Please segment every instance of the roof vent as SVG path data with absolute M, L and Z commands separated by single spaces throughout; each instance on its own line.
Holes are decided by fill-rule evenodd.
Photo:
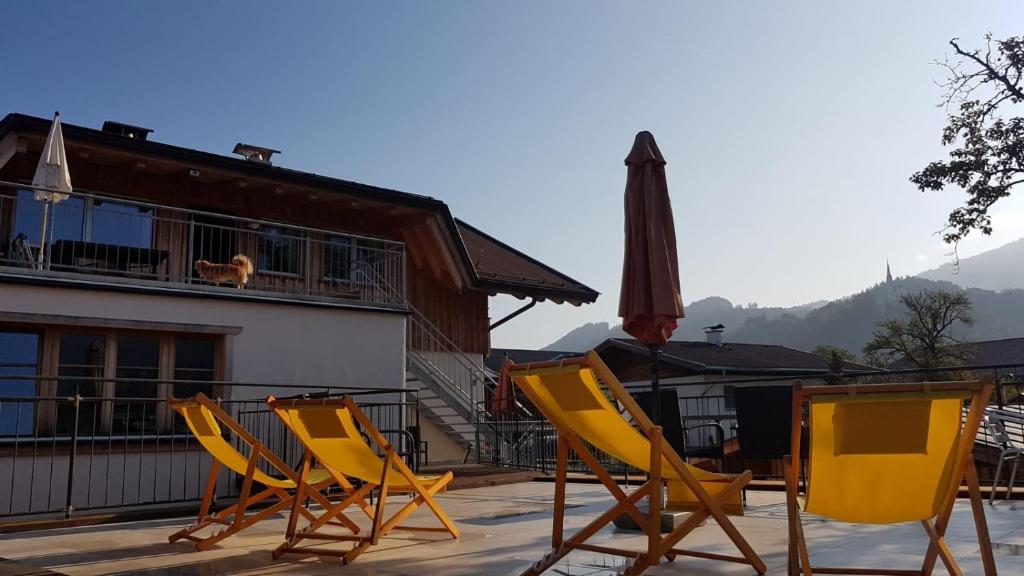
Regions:
M 703 327 L 706 337 L 706 342 L 714 346 L 718 347 L 722 346 L 722 336 L 725 326 L 721 324 L 710 326 Z
M 237 143 L 233 150 L 233 154 L 239 154 L 249 161 L 265 164 L 271 164 L 270 159 L 273 154 L 280 153 L 280 151 L 272 149 L 241 143 Z
M 115 134 L 129 138 L 140 140 L 147 140 L 148 136 L 153 130 L 146 128 L 131 125 L 113 121 L 105 121 L 102 126 L 102 131 L 108 133 Z

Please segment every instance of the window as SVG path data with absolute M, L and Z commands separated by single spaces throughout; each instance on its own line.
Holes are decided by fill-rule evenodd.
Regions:
M 31 376 L 39 373 L 39 334 L 26 332 L 0 331 L 0 376 Z M 30 402 L 4 401 L 0 398 L 0 436 L 30 435 L 33 431 L 35 422 L 35 404 Z M 1 397 L 30 397 L 36 395 L 36 382 L 31 379 L 7 379 L 0 380 Z
M 127 382 L 116 382 L 114 386 L 114 398 L 159 398 L 159 385 L 154 381 L 159 379 L 160 350 L 160 338 L 152 336 L 129 336 L 121 335 L 116 338 L 117 353 L 116 378 L 121 379 L 132 379 Z M 156 431 L 156 415 L 159 408 L 158 402 L 137 401 L 114 402 L 112 417 L 112 433 L 152 433 Z M 155 380 L 151 383 L 141 382 L 135 380 Z
M 258 250 L 257 267 L 260 272 L 266 272 L 298 275 L 302 273 L 303 248 L 304 240 L 300 232 L 282 227 L 276 226 L 263 226 L 260 230 L 258 237 Z
M 121 246 L 148 248 L 152 247 L 154 210 L 150 207 L 91 198 L 74 196 L 51 205 L 52 219 L 49 224 L 52 228 L 52 241 L 67 240 L 84 241 Z M 15 214 L 14 236 L 22 232 L 32 244 L 38 246 L 42 227 L 42 221 L 45 203 L 34 199 L 34 192 L 30 190 L 18 190 Z M 51 233 L 47 231 L 47 240 L 51 239 Z
M 735 386 L 731 385 L 723 385 L 723 404 L 725 410 L 735 412 Z
M 89 434 L 100 430 L 102 404 L 94 399 L 103 397 L 102 383 L 106 362 L 107 335 L 102 333 L 93 334 L 65 334 L 60 336 L 59 343 L 57 396 L 65 399 L 78 395 L 86 399 L 80 403 L 77 430 L 79 434 Z M 55 430 L 58 435 L 69 435 L 74 432 L 76 415 L 73 403 L 67 400 L 58 400 L 56 408 L 56 423 Z
M 97 243 L 139 248 L 151 248 L 153 239 L 153 225 L 154 209 L 150 207 L 93 199 L 91 207 L 89 222 L 90 240 Z
M 52 219 L 48 225 L 52 227 L 52 237 L 54 241 L 63 239 L 74 240 L 82 240 L 84 231 L 85 199 L 80 197 L 69 197 L 64 201 L 51 205 Z M 14 235 L 24 234 L 32 245 L 38 246 L 42 229 L 42 221 L 45 203 L 34 199 L 34 192 L 30 190 L 18 190 L 15 212 Z M 51 235 L 51 231 L 47 231 L 48 240 Z
M 214 336 L 119 330 L 102 330 L 74 332 L 54 328 L 44 330 L 48 335 L 14 332 L 0 332 L 0 375 L 12 366 L 26 374 L 38 373 L 40 367 L 35 358 L 42 357 L 41 342 L 52 342 L 55 347 L 56 385 L 51 388 L 27 380 L 7 395 L 41 396 L 58 398 L 22 408 L 23 418 L 18 424 L 23 433 L 32 433 L 33 416 L 40 418 L 40 430 L 36 433 L 67 437 L 76 432 L 82 438 L 94 435 L 107 435 L 136 437 L 170 431 L 176 418 L 162 399 L 169 396 L 188 397 L 201 391 L 211 396 L 218 393 L 214 386 L 217 376 L 220 337 Z M 0 436 L 13 433 L 18 407 L 6 407 L 0 397 Z M 73 399 L 77 394 L 80 400 L 77 412 Z M 170 383 L 171 379 L 189 382 Z
M 390 271 L 382 264 L 387 255 L 387 248 L 385 243 L 361 238 L 357 239 L 345 236 L 329 236 L 324 243 L 324 279 L 345 282 L 375 282 L 375 276 L 389 275 Z
M 324 279 L 347 282 L 352 279 L 354 259 L 353 247 L 354 243 L 352 237 L 332 236 L 327 238 L 324 244 Z
M 209 396 L 214 396 L 213 384 L 203 384 L 203 382 L 213 382 L 216 378 L 216 341 L 209 339 L 202 339 L 191 337 L 176 337 L 174 344 L 174 379 L 188 382 L 174 383 L 172 395 L 177 398 L 186 398 L 194 396 L 201 392 Z M 187 426 L 181 418 L 175 418 L 175 432 L 187 432 Z

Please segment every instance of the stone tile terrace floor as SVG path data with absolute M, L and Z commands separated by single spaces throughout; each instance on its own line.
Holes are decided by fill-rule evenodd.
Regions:
M 45 569 L 64 574 L 218 575 L 297 574 L 393 575 L 450 574 L 456 575 L 517 574 L 548 551 L 553 483 L 533 482 L 454 491 L 438 498 L 463 531 L 458 542 L 430 533 L 425 536 L 396 532 L 346 567 L 335 558 L 289 556 L 274 562 L 269 551 L 280 542 L 286 518 L 274 517 L 222 543 L 219 549 L 196 553 L 189 543 L 167 544 L 167 535 L 189 521 L 184 518 L 11 534 L 0 536 L 0 575 L 41 574 Z M 917 568 L 927 541 L 919 525 L 879 526 L 847 525 L 805 515 L 805 528 L 814 562 L 834 565 L 874 567 Z M 747 515 L 734 521 L 769 566 L 769 574 L 785 574 L 787 532 L 784 498 L 781 492 L 749 492 Z M 1021 504 L 1002 501 L 993 508 L 985 505 L 1000 574 L 1024 574 L 1024 511 Z M 568 488 L 567 536 L 611 506 L 611 497 L 598 485 L 576 484 Z M 968 501 L 960 500 L 948 536 L 966 574 L 981 574 L 980 559 Z M 547 573 L 555 575 L 588 576 L 612 574 L 623 564 L 620 558 L 592 553 L 576 552 Z M 649 570 L 648 574 L 726 575 L 754 573 L 748 566 L 682 557 Z M 685 547 L 730 554 L 735 550 L 712 520 L 685 539 Z M 606 528 L 596 538 L 603 540 L 615 539 L 615 546 L 642 549 L 645 542 L 635 533 Z M 407 521 L 411 524 L 427 525 L 433 517 L 423 508 Z M 946 573 L 940 563 L 935 574 Z

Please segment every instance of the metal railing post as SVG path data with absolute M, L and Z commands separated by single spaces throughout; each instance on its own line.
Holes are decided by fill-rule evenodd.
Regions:
M 480 409 L 474 404 L 473 408 L 474 410 L 474 421 L 475 449 L 476 463 L 481 464 L 481 446 L 480 423 Z
M 70 518 L 73 512 L 73 493 L 75 477 L 75 467 L 77 455 L 78 432 L 80 416 L 81 395 L 76 393 L 73 400 L 74 412 L 69 465 L 67 479 L 66 502 L 64 514 L 66 519 Z
M 305 284 L 305 293 L 307 296 L 312 294 L 311 253 L 311 239 L 309 233 L 306 233 L 305 238 L 305 264 L 304 268 Z
M 192 283 L 192 277 L 194 257 L 194 238 L 195 220 L 190 218 L 189 222 L 188 239 L 187 252 L 185 264 L 187 282 Z

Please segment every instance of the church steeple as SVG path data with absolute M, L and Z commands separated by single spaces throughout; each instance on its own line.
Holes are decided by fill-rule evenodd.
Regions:
M 890 267 L 888 260 L 887 259 L 886 266 L 886 283 L 891 283 L 893 280 Z

